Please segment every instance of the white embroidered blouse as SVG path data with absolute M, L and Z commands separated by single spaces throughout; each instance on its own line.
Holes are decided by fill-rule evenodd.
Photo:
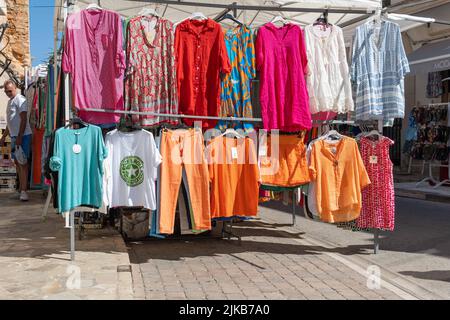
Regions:
M 354 110 L 354 103 L 352 97 L 352 90 L 344 40 L 342 29 L 334 24 L 323 31 L 320 25 L 315 26 L 309 25 L 305 27 L 305 37 L 308 66 L 307 84 L 308 88 L 311 113 L 326 112 L 332 111 L 339 113 L 345 113 Z

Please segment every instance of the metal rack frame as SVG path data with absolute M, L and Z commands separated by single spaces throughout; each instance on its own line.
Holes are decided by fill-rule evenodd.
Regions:
M 326 11 L 328 13 L 357 14 L 361 14 L 362 16 L 341 24 L 342 27 L 357 23 L 368 18 L 374 14 L 378 14 L 380 10 L 351 9 L 344 9 L 327 7 L 319 8 L 307 8 L 274 6 L 265 6 L 243 5 L 234 2 L 231 4 L 219 4 L 203 2 L 198 2 L 174 0 L 143 0 L 148 3 L 163 4 L 167 5 L 182 6 L 205 7 L 223 9 L 222 15 L 232 10 L 236 16 L 238 10 L 257 11 L 257 13 L 266 11 L 303 13 L 312 12 L 322 13 Z M 99 109 L 85 109 L 86 111 L 99 112 L 110 112 L 127 114 L 150 115 L 165 117 L 202 119 L 237 121 L 258 122 L 262 122 L 261 118 L 216 117 L 185 115 L 178 115 L 148 112 L 122 111 Z M 71 260 L 75 260 L 75 244 L 74 211 L 78 211 L 74 208 L 66 217 L 66 227 L 71 228 L 71 235 L 70 239 L 71 247 Z M 66 97 L 65 102 L 65 111 L 66 119 L 70 119 L 69 76 L 67 73 L 64 78 L 65 93 Z M 64 24 L 73 6 L 75 1 L 71 0 L 65 0 L 64 19 Z M 376 230 L 374 236 L 375 250 L 374 248 L 375 255 L 378 251 L 378 230 Z M 339 121 L 335 124 L 351 124 L 351 121 Z M 295 206 L 294 204 L 293 215 L 293 222 L 295 225 Z M 379 120 L 379 131 L 382 132 L 382 122 Z M 58 53 L 56 49 L 56 39 L 55 42 L 55 58 Z M 141 0 L 125 0 L 132 2 L 143 1 Z M 101 1 L 97 0 L 99 5 Z

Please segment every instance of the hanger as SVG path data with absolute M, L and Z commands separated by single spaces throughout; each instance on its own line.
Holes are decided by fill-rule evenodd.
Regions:
M 238 138 L 244 138 L 246 137 L 238 133 L 235 129 L 229 128 L 227 128 L 220 136 L 219 134 L 220 138 L 222 136 L 228 135 L 226 134 L 231 134 Z
M 370 136 L 377 136 L 379 139 L 383 137 L 382 133 L 381 135 L 377 130 L 372 130 L 364 135 L 367 137 Z
M 226 19 L 229 19 L 233 21 L 239 25 L 243 25 L 243 23 L 236 19 L 232 14 L 226 13 L 226 14 L 222 16 L 215 20 L 218 22 L 222 21 Z
M 132 122 L 132 118 L 130 117 L 121 117 L 120 121 L 119 122 L 116 127 L 117 127 L 118 130 L 122 132 L 128 132 L 142 130 L 142 128 L 139 124 L 133 123 Z
M 203 13 L 199 12 L 193 12 L 190 16 L 179 21 L 175 23 L 174 22 L 173 28 L 175 29 L 181 23 L 185 21 L 190 19 L 191 20 L 206 20 L 208 19 Z
M 340 133 L 333 129 L 334 130 L 330 130 L 323 135 L 321 136 L 325 139 L 327 139 L 329 138 L 333 140 L 341 140 L 343 136 Z
M 155 9 L 151 8 L 144 7 L 138 14 L 138 16 L 151 16 L 160 17 L 160 16 Z
M 283 17 L 284 16 L 279 15 L 277 16 L 276 16 L 270 21 L 272 24 L 276 24 L 275 23 L 280 21 L 281 22 L 284 24 L 286 24 L 290 22 Z
M 85 127 L 89 126 L 89 124 L 85 122 L 80 118 L 79 117 L 75 117 L 70 119 L 68 124 L 65 127 L 65 128 L 77 126 Z
M 97 3 L 92 3 L 88 5 L 86 9 L 87 10 L 95 9 L 96 10 L 103 10 L 102 6 L 101 8 Z
M 189 19 L 194 20 L 194 19 L 197 20 L 204 20 L 209 19 L 201 12 L 193 12 L 189 18 Z
M 325 10 L 313 24 L 313 26 L 320 25 L 327 27 L 331 26 L 331 25 L 328 21 L 328 10 Z

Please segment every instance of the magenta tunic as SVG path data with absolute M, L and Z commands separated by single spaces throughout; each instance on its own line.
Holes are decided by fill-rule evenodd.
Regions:
M 72 77 L 75 107 L 79 110 L 79 116 L 85 121 L 96 124 L 116 123 L 122 115 L 118 114 L 83 111 L 84 108 L 124 110 L 123 87 L 123 81 L 125 65 L 122 43 L 122 25 L 120 16 L 116 13 L 108 10 L 83 10 L 68 16 L 65 43 L 62 66 L 64 72 L 71 73 Z
M 260 100 L 264 129 L 279 129 L 285 131 L 297 131 L 312 128 L 311 115 L 309 109 L 309 98 L 306 86 L 307 60 L 303 32 L 299 26 L 291 23 L 286 24 L 282 27 L 277 27 L 272 23 L 267 23 L 258 30 L 256 45 L 256 58 L 257 68 L 260 72 Z

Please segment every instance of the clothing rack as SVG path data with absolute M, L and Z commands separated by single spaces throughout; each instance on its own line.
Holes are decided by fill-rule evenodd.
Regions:
M 103 109 L 85 108 L 82 110 L 93 112 L 112 113 L 132 115 L 147 115 L 165 117 L 178 118 L 201 119 L 215 120 L 234 121 L 257 122 L 262 122 L 262 118 L 257 118 L 235 117 L 230 117 L 208 116 L 185 115 L 181 114 L 172 114 L 152 112 L 128 111 L 123 110 Z
M 423 160 L 421 165 L 418 164 L 413 166 L 422 166 L 421 174 L 424 175 L 425 167 L 428 163 L 428 176 L 417 182 L 416 181 L 415 188 L 419 187 L 422 183 L 429 182 L 434 185 L 433 188 L 435 189 L 445 184 L 450 183 L 450 155 L 447 161 L 449 162 L 447 165 L 437 164 L 433 164 L 434 159 L 428 160 Z M 432 170 L 433 167 L 448 167 L 448 179 L 441 181 L 437 180 L 433 177 Z M 419 108 L 442 107 L 450 107 L 450 102 L 443 102 L 439 103 L 431 103 L 413 107 L 415 108 Z M 411 155 L 409 159 L 408 172 L 410 175 L 413 159 Z M 449 117 L 449 115 L 446 116 Z
M 341 25 L 342 27 L 360 22 L 377 13 L 380 10 L 370 9 L 358 9 L 352 8 L 344 9 L 324 7 L 322 8 L 306 8 L 278 6 L 268 6 L 242 5 L 235 2 L 228 4 L 171 0 L 145 0 L 143 2 L 159 4 L 171 5 L 178 6 L 205 7 L 223 9 L 222 15 L 232 11 L 236 17 L 238 10 L 256 11 L 255 17 L 260 12 L 268 11 L 281 12 L 306 13 L 323 13 L 326 9 L 326 13 L 359 14 L 363 16 L 348 21 Z M 242 121 L 255 122 L 262 122 L 262 118 L 214 117 L 152 113 L 144 113 L 132 111 L 115 111 L 113 112 L 128 114 L 144 114 L 164 117 L 181 118 L 207 119 L 214 120 Z M 72 210 L 66 222 L 66 226 L 71 228 L 70 238 L 71 250 L 71 260 L 75 260 L 75 241 L 74 210 Z M 65 119 L 70 119 L 70 113 L 69 78 L 69 74 L 64 74 L 65 98 Z M 65 23 L 69 13 L 71 13 L 76 1 L 72 0 L 64 0 L 64 16 L 62 21 Z M 376 230 L 374 238 L 375 248 L 375 255 L 378 251 L 378 230 Z M 55 45 L 54 57 L 61 54 L 57 49 L 57 42 L 55 36 L 54 47 Z M 99 112 L 112 112 L 108 110 L 90 109 L 85 109 L 86 111 Z M 295 225 L 295 204 L 293 207 L 293 222 Z M 382 132 L 382 122 L 379 120 L 379 131 Z M 130 2 L 141 2 L 144 0 L 126 0 Z M 100 0 L 96 2 L 100 7 Z M 350 124 L 350 121 L 342 124 Z M 341 124 L 335 121 L 334 124 Z M 57 59 L 54 60 L 56 65 Z M 61 21 L 58 18 L 57 22 Z

